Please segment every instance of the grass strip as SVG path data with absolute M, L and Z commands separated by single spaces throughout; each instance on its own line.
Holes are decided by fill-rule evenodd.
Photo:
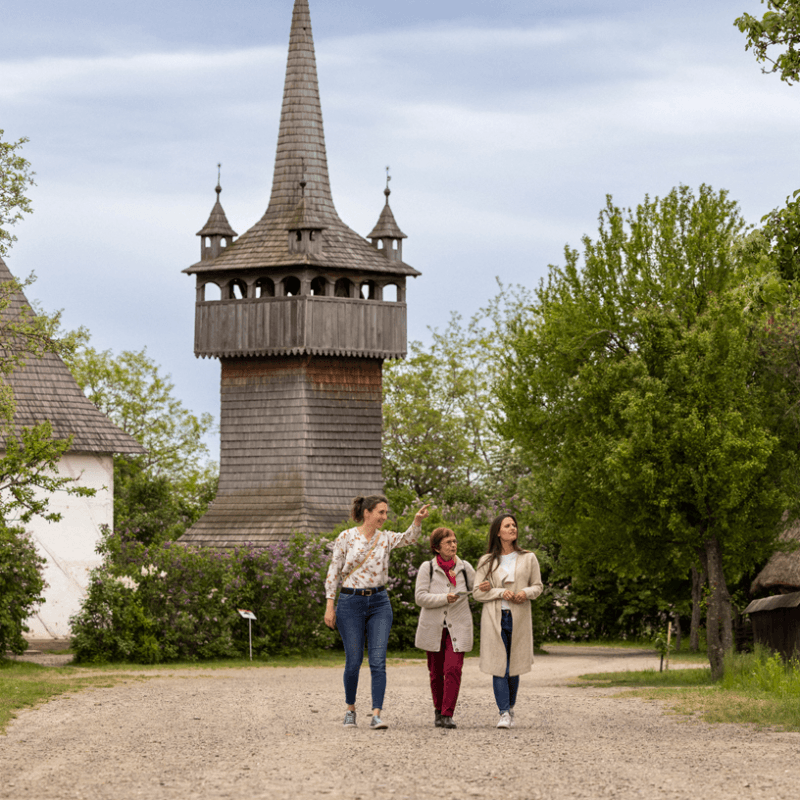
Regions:
M 749 683 L 745 684 L 731 679 L 734 670 L 729 671 L 727 679 L 720 683 L 712 682 L 709 668 L 689 668 L 661 672 L 650 670 L 610 673 L 599 673 L 580 676 L 581 686 L 626 688 L 631 690 L 615 696 L 627 698 L 634 697 L 665 703 L 673 713 L 696 718 L 711 723 L 753 724 L 759 727 L 787 731 L 800 731 L 800 696 L 780 688 L 776 690 L 765 689 L 753 685 L 753 675 L 758 676 L 758 668 L 746 672 Z
M 90 687 L 111 687 L 124 680 L 129 679 L 129 675 L 120 675 L 97 674 L 81 676 L 79 671 L 72 667 L 62 668 L 46 667 L 34 664 L 0 659 L 0 733 L 4 733 L 9 723 L 21 709 L 34 707 L 62 694 L 74 692 Z

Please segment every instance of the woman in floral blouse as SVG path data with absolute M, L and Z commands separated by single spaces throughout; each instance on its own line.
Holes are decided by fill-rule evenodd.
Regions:
M 421 533 L 421 523 L 428 515 L 428 505 L 423 506 L 416 514 L 412 525 L 404 534 L 380 530 L 388 517 L 388 501 L 384 496 L 357 497 L 353 502 L 352 517 L 358 525 L 342 532 L 335 541 L 325 584 L 327 603 L 324 621 L 329 628 L 338 627 L 343 640 L 346 656 L 344 683 L 347 708 L 343 726 L 356 726 L 355 704 L 360 668 L 363 660 L 365 636 L 368 644 L 368 653 L 372 682 L 372 729 L 384 729 L 389 726 L 380 718 L 386 683 L 385 659 L 393 616 L 391 604 L 385 586 L 388 578 L 389 556 L 393 548 L 416 543 Z M 338 604 L 334 607 L 337 589 L 341 586 Z

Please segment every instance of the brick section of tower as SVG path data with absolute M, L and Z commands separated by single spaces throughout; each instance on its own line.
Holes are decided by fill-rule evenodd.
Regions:
M 381 459 L 381 360 L 348 357 L 276 356 L 221 359 L 221 453 L 219 493 L 207 514 L 181 539 L 185 543 L 227 548 L 252 542 L 260 547 L 285 538 L 293 531 L 328 531 L 347 518 L 353 496 L 382 492 Z

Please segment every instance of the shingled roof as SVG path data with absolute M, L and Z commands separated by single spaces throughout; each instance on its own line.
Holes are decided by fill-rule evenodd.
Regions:
M 389 197 L 391 192 L 387 185 L 384 191 L 386 199 L 385 205 L 375 226 L 368 236 L 371 239 L 389 238 L 396 239 L 405 239 L 407 237 L 401 230 L 397 224 L 389 204 Z
M 15 403 L 14 425 L 18 428 L 27 427 L 50 421 L 55 439 L 64 439 L 73 436 L 69 452 L 142 454 L 146 451 L 136 440 L 111 422 L 83 393 L 64 362 L 54 353 L 45 353 L 41 358 L 29 357 L 23 367 L 18 367 L 8 376 L 0 376 L 0 381 L 12 387 Z M 3 317 L 7 319 L 19 316 L 23 308 L 31 309 L 22 291 L 11 295 L 9 306 L 3 312 Z M 0 257 L 0 283 L 11 281 L 13 277 L 4 261 Z M 0 450 L 5 446 L 5 438 L 0 433 Z
M 238 235 L 229 223 L 220 201 L 220 194 L 222 190 L 219 182 L 215 188 L 217 195 L 217 199 L 208 220 L 205 225 L 197 234 L 199 236 L 207 236 L 218 235 L 234 237 Z
M 188 274 L 288 266 L 300 263 L 326 268 L 364 273 L 385 273 L 415 276 L 420 272 L 401 261 L 391 261 L 380 251 L 342 222 L 333 204 L 329 178 L 317 74 L 308 0 L 295 0 L 277 150 L 271 196 L 267 211 L 258 223 L 225 249 L 217 258 L 198 262 L 184 271 Z M 317 228 L 323 228 L 321 252 L 313 254 L 290 253 L 287 231 L 292 224 L 303 196 L 301 181 L 306 183 L 302 214 L 314 220 Z
M 769 590 L 794 591 L 800 588 L 800 520 L 795 520 L 784 529 L 780 536 L 781 542 L 795 545 L 793 549 L 788 551 L 780 550 L 772 555 L 766 565 L 757 576 L 750 587 L 751 594 Z

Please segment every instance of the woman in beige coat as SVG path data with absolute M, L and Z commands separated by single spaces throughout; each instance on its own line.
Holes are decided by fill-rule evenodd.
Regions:
M 474 591 L 474 598 L 484 604 L 481 619 L 480 670 L 493 676 L 493 690 L 500 714 L 497 728 L 511 728 L 514 723 L 514 711 L 519 683 L 519 676 L 530 671 L 533 660 L 533 638 L 530 601 L 538 597 L 543 589 L 538 561 L 534 554 L 519 547 L 517 540 L 518 533 L 516 518 L 508 513 L 495 518 L 490 528 L 487 552 L 478 562 L 476 580 L 480 585 Z M 489 581 L 489 590 L 483 589 L 483 581 Z
M 471 565 L 457 557 L 457 541 L 455 532 L 440 526 L 431 533 L 430 546 L 434 557 L 420 566 L 416 580 L 415 601 L 421 608 L 414 646 L 426 651 L 435 716 L 435 726 L 452 729 L 458 727 L 452 719 L 460 688 L 464 654 L 473 648 L 473 622 L 467 594 L 475 586 L 475 571 Z M 487 580 L 483 588 L 490 588 Z

